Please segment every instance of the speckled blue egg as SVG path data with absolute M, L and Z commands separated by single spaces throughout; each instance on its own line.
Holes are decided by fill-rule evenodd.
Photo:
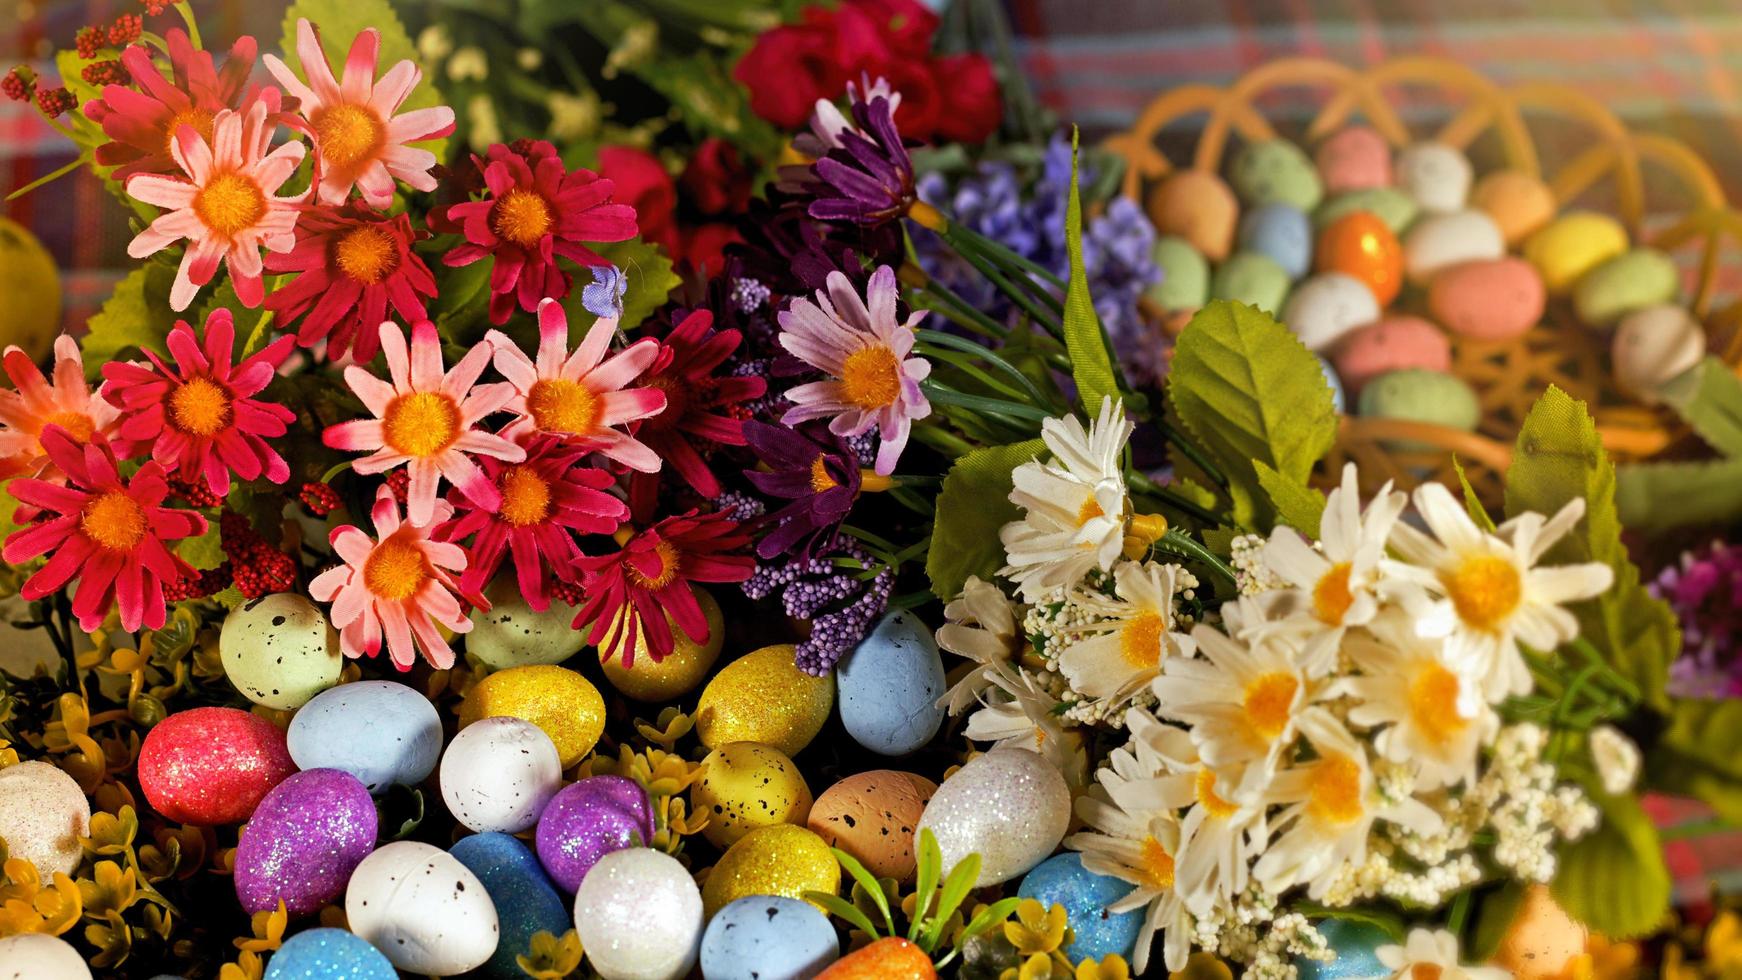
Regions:
M 1334 409 L 1340 414 L 1346 411 L 1346 390 L 1337 372 L 1328 359 L 1321 355 L 1316 355 L 1319 360 L 1322 372 L 1331 390 Z
M 840 956 L 837 935 L 824 914 L 809 903 L 792 898 L 772 896 L 747 896 L 727 904 L 712 918 L 702 939 L 700 961 L 704 980 L 809 980 Z
M 931 631 L 912 613 L 899 611 L 886 615 L 854 651 L 840 661 L 836 673 L 840 713 L 844 726 L 852 738 L 867 749 L 888 756 L 907 755 L 929 742 L 942 724 L 944 711 L 936 702 L 946 689 L 945 672 Z
M 1099 959 L 1114 954 L 1130 959 L 1143 922 L 1143 911 L 1139 909 L 1117 914 L 1108 912 L 1108 906 L 1127 895 L 1132 886 L 1114 877 L 1096 874 L 1085 868 L 1078 853 L 1064 853 L 1050 858 L 1034 868 L 1023 878 L 1018 891 L 1019 897 L 1036 899 L 1048 907 L 1055 904 L 1063 906 L 1076 939 L 1064 952 L 1073 962 L 1087 958 Z
M 288 744 L 291 757 L 300 769 L 337 768 L 356 776 L 372 794 L 380 794 L 393 784 L 413 785 L 425 779 L 435 767 L 442 750 L 442 724 L 433 704 L 415 688 L 392 681 L 363 681 L 334 687 L 314 697 L 296 713 L 288 730 Z
M 1394 972 L 1379 961 L 1376 952 L 1379 947 L 1394 944 L 1398 941 L 1376 925 L 1342 919 L 1327 919 L 1314 924 L 1338 957 L 1329 964 L 1297 956 L 1294 961 L 1299 973 L 1299 980 L 1331 980 L 1388 975 Z
M 1284 202 L 1273 202 L 1249 211 L 1241 221 L 1238 238 L 1240 250 L 1259 253 L 1271 257 L 1293 280 L 1304 276 L 1311 267 L 1314 237 L 1310 218 L 1305 211 Z
M 366 941 L 342 928 L 313 928 L 293 935 L 275 952 L 270 955 L 264 975 L 265 980 L 397 980 L 398 974 L 386 956 Z
M 481 969 L 488 976 L 508 978 L 523 977 L 515 957 L 529 953 L 533 935 L 543 930 L 559 937 L 573 927 L 568 906 L 553 886 L 532 850 L 515 837 L 499 832 L 474 834 L 454 843 L 449 852 L 478 877 L 496 907 L 501 930 L 496 952 Z

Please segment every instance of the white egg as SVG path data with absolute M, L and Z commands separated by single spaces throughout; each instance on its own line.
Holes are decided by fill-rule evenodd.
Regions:
M 92 974 L 77 950 L 63 939 L 39 933 L 24 933 L 0 939 L 0 978 L 7 980 L 91 980 Z
M 1657 390 L 1665 383 L 1697 365 L 1707 352 L 1707 340 L 1699 322 L 1683 308 L 1665 304 L 1639 310 L 1624 317 L 1617 327 L 1612 346 L 1613 375 L 1620 389 L 1648 405 L 1661 400 Z
M 1477 210 L 1460 210 L 1447 213 L 1426 215 L 1411 226 L 1403 241 L 1405 270 L 1409 282 L 1424 286 L 1440 271 L 1463 262 L 1501 258 L 1505 253 L 1504 239 L 1499 227 L 1487 213 Z
M 1326 350 L 1345 334 L 1359 327 L 1378 320 L 1381 311 L 1373 292 L 1361 281 L 1344 273 L 1329 272 L 1313 276 L 1298 285 L 1290 295 L 1283 309 L 1282 321 L 1312 351 Z
M 475 832 L 517 833 L 535 825 L 548 800 L 561 786 L 562 768 L 558 750 L 548 735 L 535 724 L 517 717 L 499 716 L 482 719 L 460 731 L 447 747 L 440 765 L 440 789 L 449 811 L 461 823 Z
M 38 761 L 27 761 L 0 769 L 0 838 L 5 838 L 11 857 L 28 860 L 34 865 L 40 878 L 47 883 L 55 873 L 72 874 L 82 859 L 81 838 L 88 835 L 91 812 L 88 800 L 74 779 L 50 763 Z
M 589 964 L 607 980 L 676 980 L 687 975 L 697 959 L 703 928 L 703 901 L 693 878 L 675 858 L 650 848 L 628 848 L 605 854 L 587 874 L 577 891 L 574 909 L 575 925 Z
M 399 840 L 377 849 L 358 865 L 350 879 L 344 901 L 349 929 L 378 949 L 399 969 L 414 974 L 453 975 L 474 969 L 489 959 L 497 947 L 500 928 L 496 910 L 480 880 L 453 856 L 427 843 Z
M 941 785 L 922 814 L 917 831 L 929 829 L 935 834 L 942 854 L 944 873 L 972 852 L 980 854 L 982 861 L 975 887 L 984 887 L 1017 878 L 1049 856 L 1061 841 L 1070 821 L 1071 799 L 1069 790 L 1060 772 L 1041 755 L 1026 749 L 1007 747 L 995 749 L 968 762 Z
M 1472 181 L 1473 169 L 1467 157 L 1458 149 L 1442 143 L 1429 141 L 1414 144 L 1400 151 L 1395 162 L 1394 172 L 1396 184 L 1414 199 L 1425 211 L 1441 213 L 1457 211 L 1465 207 Z

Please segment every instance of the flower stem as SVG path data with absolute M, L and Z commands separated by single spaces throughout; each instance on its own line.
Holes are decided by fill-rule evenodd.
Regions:
M 1197 560 L 1208 566 L 1219 577 L 1225 580 L 1229 585 L 1237 588 L 1237 581 L 1233 570 L 1219 557 L 1186 534 L 1175 528 L 1170 528 L 1155 545 L 1156 549 Z
M 191 0 L 184 0 L 173 5 L 186 24 L 189 39 L 194 49 L 202 49 L 203 45 L 197 23 L 192 10 Z
M 930 400 L 943 404 L 956 406 L 1007 417 L 1040 421 L 1052 417 L 1044 409 L 1007 400 L 967 394 L 929 380 L 921 384 L 923 391 Z
M 1022 271 L 1034 275 L 1044 282 L 1062 291 L 1066 288 L 1066 282 L 1054 273 L 996 241 L 964 225 L 952 222 L 945 231 L 946 237 L 954 236 L 983 252 L 996 261 L 1015 271 Z
M 1050 406 L 1052 400 L 1043 393 L 1029 376 L 985 346 L 971 340 L 932 330 L 923 329 L 916 331 L 916 338 L 925 343 L 950 348 L 980 357 L 1009 376 L 1020 384 L 1026 394 L 1039 406 Z
M 913 434 L 915 438 L 954 458 L 958 458 L 976 450 L 975 445 L 939 425 L 922 423 L 914 427 Z
M 1136 472 L 1129 472 L 1126 478 L 1128 487 L 1134 492 L 1157 498 L 1166 504 L 1211 527 L 1219 526 L 1229 523 L 1225 515 L 1219 515 L 1205 508 L 1176 491 L 1170 490 L 1156 483 L 1146 475 Z

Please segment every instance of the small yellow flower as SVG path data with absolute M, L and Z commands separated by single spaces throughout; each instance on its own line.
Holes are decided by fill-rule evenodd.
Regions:
M 236 963 L 223 965 L 220 970 L 219 980 L 260 980 L 263 976 L 263 963 L 259 954 L 251 951 L 242 951 Z
M 20 758 L 16 750 L 11 747 L 11 742 L 5 739 L 0 739 L 0 770 L 19 763 Z
M 692 730 L 695 723 L 693 718 L 674 707 L 666 707 L 658 714 L 656 725 L 637 718 L 634 725 L 639 734 L 650 742 L 657 744 L 669 752 L 675 743 Z
M 1016 915 L 1017 921 L 1004 923 L 1005 938 L 1025 957 L 1035 954 L 1050 954 L 1068 942 L 1067 914 L 1062 905 L 1055 904 L 1048 909 L 1035 899 L 1025 899 L 1017 906 Z
M 1130 980 L 1130 969 L 1124 958 L 1117 954 L 1110 954 L 1098 961 L 1088 957 L 1077 965 L 1075 971 L 1075 980 Z
M 137 814 L 131 806 L 122 806 L 118 813 L 99 812 L 92 815 L 90 822 L 90 834 L 80 841 L 87 852 L 94 855 L 111 856 L 123 854 L 131 850 L 138 830 Z
M 1732 910 L 1726 910 L 1718 915 L 1707 931 L 1704 944 L 1707 974 L 1717 976 L 1731 976 L 1735 970 L 1742 970 L 1742 917 Z
M 84 931 L 84 939 L 100 951 L 89 960 L 92 967 L 101 968 L 118 965 L 126 960 L 131 951 L 131 930 L 118 913 L 108 912 L 102 922 L 93 922 L 87 925 Z M 256 973 L 253 980 L 258 980 L 260 974 Z
M 232 941 L 239 950 L 251 952 L 269 952 L 277 950 L 282 944 L 284 931 L 288 923 L 288 915 L 285 903 L 280 899 L 275 910 L 263 911 L 254 913 L 251 918 L 252 937 L 240 937 Z
M 1007 968 L 1000 972 L 1000 980 L 1050 980 L 1054 975 L 1054 963 L 1050 955 L 1043 953 L 1035 953 L 1024 961 L 1019 968 Z
M 1183 969 L 1169 974 L 1169 980 L 1232 980 L 1231 970 L 1223 960 L 1211 953 L 1200 951 L 1191 955 Z
M 1640 948 L 1635 942 L 1614 942 L 1599 934 L 1592 933 L 1588 940 L 1586 948 L 1595 980 L 1630 980 L 1640 973 Z
M 517 955 L 516 961 L 524 973 L 539 980 L 560 980 L 578 969 L 583 956 L 583 948 L 576 932 L 570 929 L 560 939 L 549 932 L 538 932 L 531 938 L 529 954 Z
M 335 928 L 349 931 L 348 922 L 343 907 L 339 905 L 327 905 L 322 908 L 318 914 L 318 919 L 320 926 L 328 928 Z
M 111 912 L 123 913 L 137 899 L 137 879 L 133 868 L 124 869 L 115 861 L 100 861 L 93 867 L 93 878 L 78 881 L 78 891 L 84 905 L 94 915 L 102 915 Z
M 80 919 L 84 912 L 81 894 L 82 888 L 65 874 L 56 872 L 51 889 L 38 892 L 32 903 L 35 910 L 42 920 L 35 930 L 57 936 L 71 929 Z

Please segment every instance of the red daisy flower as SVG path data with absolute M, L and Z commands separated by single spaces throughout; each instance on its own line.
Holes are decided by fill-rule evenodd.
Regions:
M 414 231 L 407 214 L 386 216 L 359 203 L 339 208 L 320 206 L 305 211 L 297 223 L 295 247 L 289 253 L 266 255 L 265 268 L 276 273 L 297 272 L 296 278 L 274 291 L 263 304 L 286 325 L 303 316 L 296 341 L 305 348 L 327 339 L 329 358 L 339 358 L 349 351 L 356 362 L 367 364 L 379 350 L 379 327 L 391 311 L 406 323 L 428 319 L 423 297 L 436 297 L 437 285 L 429 267 L 410 248 L 422 235 Z
M 714 372 L 739 348 L 743 335 L 737 329 L 712 330 L 713 316 L 706 310 L 689 313 L 664 336 L 656 360 L 636 383 L 666 393 L 665 411 L 642 421 L 636 435 L 698 493 L 709 499 L 719 496 L 721 486 L 703 458 L 717 445 L 743 446 L 742 418 L 734 412 L 740 403 L 761 397 L 767 391 L 764 377 L 714 377 Z M 657 485 L 658 474 L 636 474 L 637 491 L 646 492 L 642 485 Z

